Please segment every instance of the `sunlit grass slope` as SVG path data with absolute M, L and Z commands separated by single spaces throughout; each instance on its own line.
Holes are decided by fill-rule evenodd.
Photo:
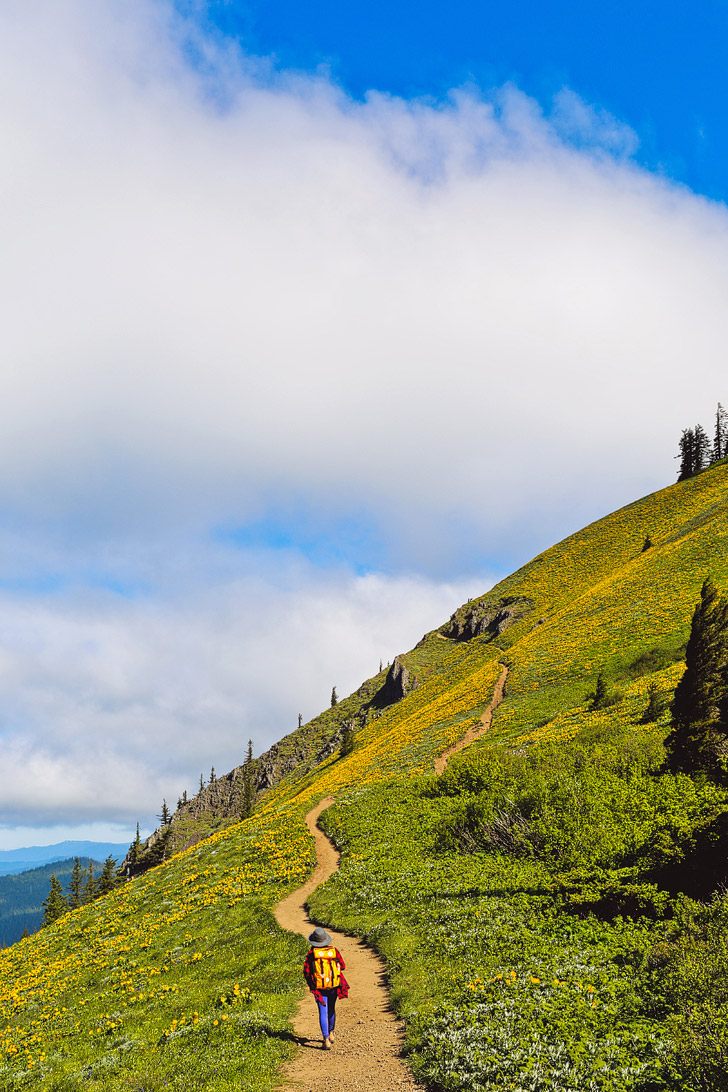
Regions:
M 456 644 L 433 631 L 406 659 L 422 683 L 400 702 L 385 709 L 357 733 L 355 752 L 343 759 L 335 754 L 309 773 L 290 775 L 258 805 L 253 818 L 229 828 L 0 955 L 0 1089 L 266 1089 L 292 1046 L 287 1024 L 300 991 L 303 940 L 280 933 L 270 911 L 273 904 L 309 873 L 313 849 L 302 819 L 312 804 L 330 793 L 343 802 L 329 819 L 344 850 L 342 874 L 316 898 L 319 915 L 371 937 L 389 960 L 398 1003 L 408 1020 L 408 1043 L 419 1072 L 439 1088 L 627 1088 L 622 1071 L 656 1072 L 660 1035 L 645 1013 L 641 988 L 631 987 L 650 927 L 578 922 L 558 909 L 553 876 L 542 862 L 453 853 L 443 848 L 439 832 L 453 805 L 430 790 L 433 759 L 479 719 L 492 694 L 501 661 L 510 663 L 506 698 L 496 714 L 492 736 L 476 749 L 504 740 L 518 749 L 539 740 L 567 741 L 586 728 L 617 723 L 638 734 L 649 680 L 669 695 L 682 669 L 679 656 L 700 585 L 709 572 L 719 584 L 728 584 L 728 468 L 721 464 L 698 477 L 643 499 L 573 535 L 508 578 L 486 596 L 522 595 L 535 603 L 529 614 L 494 642 L 483 637 Z M 509 1029 L 528 1019 L 534 1027 L 550 1028 L 540 1076 L 524 1082 L 530 1047 L 519 1039 L 518 1080 L 495 1063 L 506 1017 Z M 614 1073 L 615 1085 L 589 1083 L 598 1062 L 573 1065 L 560 1085 L 553 1076 L 562 1053 L 575 1052 L 571 1018 L 588 1005 L 584 1048 Z M 623 696 L 608 710 L 589 712 L 587 696 L 600 670 Z M 636 1061 L 627 1044 L 637 1031 L 651 1044 L 651 1061 Z M 650 676 L 631 670 L 640 655 L 659 647 Z M 482 1028 L 493 1022 L 491 1048 L 482 1047 Z M 492 1068 L 492 1085 L 477 1077 L 481 1063 Z M 621 1008 L 624 1015 L 615 1039 L 612 1015 Z M 447 975 L 431 952 L 447 952 Z M 567 1008 L 562 1031 L 554 1014 Z M 642 552 L 646 535 L 655 545 Z

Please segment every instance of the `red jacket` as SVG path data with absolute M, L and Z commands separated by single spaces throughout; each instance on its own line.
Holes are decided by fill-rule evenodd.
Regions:
M 318 1003 L 322 1001 L 322 991 L 315 988 L 314 948 L 311 948 L 307 954 L 303 967 L 303 973 L 309 987 Z M 349 985 L 341 972 L 339 984 L 337 988 L 337 998 L 344 998 L 348 996 L 349 990 Z M 342 973 L 345 968 L 345 963 L 337 947 L 335 948 L 336 960 Z

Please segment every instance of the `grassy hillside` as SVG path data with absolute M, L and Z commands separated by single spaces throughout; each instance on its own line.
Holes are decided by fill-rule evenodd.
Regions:
M 332 753 L 313 769 L 297 768 L 265 796 L 251 819 L 232 826 L 0 955 L 0 1087 L 54 1089 L 190 1088 L 218 1090 L 271 1088 L 281 1061 L 292 1048 L 288 1021 L 301 989 L 302 940 L 279 931 L 270 907 L 310 872 L 313 848 L 302 817 L 325 794 L 338 798 L 324 819 L 342 849 L 342 871 L 314 897 L 318 918 L 368 938 L 388 960 L 395 1003 L 407 1020 L 407 1045 L 412 1065 L 434 1090 L 721 1088 L 721 1033 L 698 1081 L 693 1041 L 684 1035 L 685 992 L 698 975 L 699 953 L 715 943 L 717 915 L 680 894 L 680 867 L 704 833 L 715 829 L 727 807 L 722 789 L 659 771 L 667 717 L 641 724 L 650 681 L 667 700 L 680 675 L 691 613 L 705 575 L 728 587 L 728 467 L 721 465 L 630 505 L 545 552 L 468 608 L 516 597 L 529 605 L 504 631 L 455 641 L 434 630 L 403 660 L 420 684 L 398 703 L 370 714 L 346 759 Z M 432 776 L 433 759 L 481 717 L 503 663 L 510 665 L 506 693 L 488 738 L 465 751 L 440 778 Z M 700 985 L 714 1029 L 726 1026 L 720 981 Z M 608 682 L 614 704 L 591 712 L 589 698 L 599 672 Z

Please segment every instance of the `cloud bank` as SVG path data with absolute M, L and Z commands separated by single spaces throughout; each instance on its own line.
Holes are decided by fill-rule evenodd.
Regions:
M 455 90 L 447 100 L 405 102 L 377 92 L 354 102 L 324 74 L 287 73 L 225 41 L 208 38 L 164 2 L 130 6 L 117 0 L 9 1 L 0 12 L 0 130 L 4 151 L 0 284 L 5 312 L 0 380 L 0 554 L 5 580 L 3 737 L 14 766 L 6 820 L 17 823 L 48 799 L 48 815 L 129 817 L 204 754 L 229 756 L 260 727 L 260 746 L 281 734 L 298 702 L 317 712 L 334 682 L 355 684 L 377 664 L 386 632 L 408 645 L 457 606 L 460 591 L 446 581 L 518 563 L 570 529 L 668 480 L 678 431 L 725 398 L 723 356 L 728 334 L 728 220 L 725 209 L 634 165 L 635 133 L 566 89 L 547 113 L 515 88 Z M 305 561 L 297 538 L 332 540 L 341 527 L 352 529 L 339 570 Z M 276 573 L 281 559 L 245 538 L 250 526 L 267 527 L 290 543 L 283 589 Z M 270 675 L 270 640 L 286 640 L 287 671 Z M 268 630 L 259 616 L 292 617 L 297 624 Z M 386 571 L 390 577 L 357 576 L 357 564 Z M 156 755 L 182 736 L 187 741 L 167 760 Z M 194 538 L 195 566 L 176 556 Z M 220 529 L 230 536 L 221 573 Z

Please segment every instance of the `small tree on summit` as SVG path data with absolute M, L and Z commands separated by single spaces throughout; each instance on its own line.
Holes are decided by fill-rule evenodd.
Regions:
M 332 688 L 330 704 L 332 708 L 338 704 L 338 696 L 336 686 Z
M 246 756 L 243 769 L 243 797 L 241 811 L 243 818 L 249 818 L 253 813 L 255 802 L 255 788 L 253 780 L 253 747 L 252 740 L 249 739 L 247 747 Z
M 679 451 L 680 467 L 677 481 L 682 481 L 692 477 L 695 471 L 695 438 L 693 429 L 683 429 L 679 443 Z
M 675 690 L 671 706 L 672 732 L 666 739 L 667 764 L 670 769 L 691 773 L 703 770 L 710 773 L 725 773 L 728 738 L 728 603 L 721 596 L 715 584 L 708 577 L 702 587 L 700 601 L 694 611 L 686 653 L 686 669 Z
M 698 473 L 704 469 L 710 464 L 711 458 L 711 445 L 707 434 L 704 428 L 699 424 L 694 427 L 693 433 L 694 435 L 694 473 Z
M 719 401 L 716 411 L 712 454 L 711 461 L 716 462 L 728 455 L 728 413 Z

